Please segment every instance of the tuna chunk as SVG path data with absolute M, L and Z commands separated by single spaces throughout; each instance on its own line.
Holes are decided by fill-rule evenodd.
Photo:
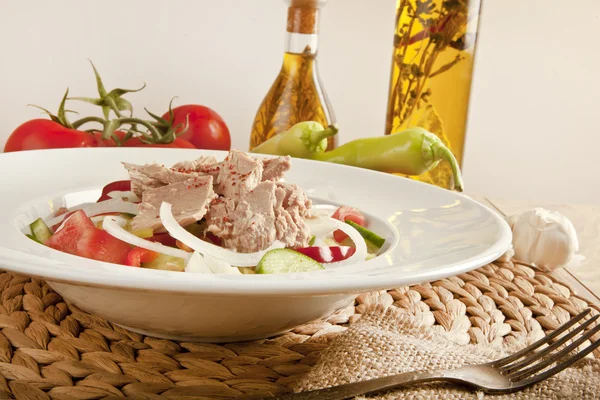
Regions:
M 137 230 L 149 228 L 156 230 L 163 228 L 159 215 L 160 207 L 163 202 L 171 203 L 173 215 L 180 225 L 185 226 L 196 222 L 202 219 L 205 215 L 211 202 L 216 196 L 213 190 L 213 176 L 203 175 L 204 176 L 192 177 L 182 181 L 163 186 L 145 189 L 142 195 L 142 202 L 139 206 L 139 214 L 132 221 L 132 229 Z
M 277 181 L 283 178 L 285 172 L 287 172 L 291 167 L 291 157 L 285 156 L 286 157 L 281 157 L 266 159 L 262 159 L 263 168 L 262 181 L 267 181 L 272 180 Z
M 291 166 L 291 157 L 264 159 L 255 159 L 240 151 L 231 150 L 223 162 L 217 162 L 215 157 L 201 157 L 196 160 L 180 162 L 169 168 L 156 164 L 136 165 L 124 163 L 130 175 L 132 191 L 142 197 L 138 215 L 132 221 L 132 227 L 136 230 L 147 228 L 163 229 L 159 216 L 160 205 L 165 201 L 172 204 L 174 217 L 183 226 L 199 221 L 206 217 L 206 230 L 221 238 L 224 247 L 240 252 L 254 252 L 268 248 L 276 239 L 291 247 L 306 247 L 311 234 L 304 221 L 312 204 L 299 186 L 279 181 Z
M 232 150 L 221 164 L 219 172 L 216 181 L 215 190 L 218 194 L 230 199 L 239 199 L 242 193 L 254 189 L 261 181 L 263 170 L 263 165 L 261 161 L 252 158 L 240 151 L 236 150 Z
M 259 251 L 269 247 L 276 239 L 291 247 L 306 247 L 310 237 L 310 232 L 303 219 L 298 205 L 289 206 L 289 201 L 293 196 L 287 193 L 287 189 L 279 186 L 277 182 L 267 181 L 259 184 L 252 190 L 243 194 L 241 200 L 224 199 L 220 198 L 213 202 L 207 215 L 208 231 L 223 239 L 223 246 L 242 253 Z M 293 199 L 302 198 L 294 194 Z
M 205 174 L 194 172 L 185 173 L 174 170 L 158 164 L 134 165 L 136 164 L 122 163 L 129 172 L 131 183 L 131 190 L 137 195 L 141 197 L 146 190 L 184 181 L 196 177 L 204 176 Z
M 283 194 L 280 205 L 289 212 L 296 211 L 300 216 L 304 217 L 308 216 L 312 203 L 308 198 L 303 190 L 296 185 L 282 182 L 276 182 L 277 187 L 281 189 Z
M 198 173 L 211 175 L 215 180 L 218 175 L 220 168 L 220 164 L 214 156 L 204 156 L 192 161 L 184 161 L 174 164 L 171 169 L 178 172 L 187 173 L 197 172 Z

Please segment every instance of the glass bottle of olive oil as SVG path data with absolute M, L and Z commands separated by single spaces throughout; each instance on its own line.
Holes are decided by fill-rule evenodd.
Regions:
M 326 0 L 287 0 L 288 6 L 287 29 L 283 64 L 279 73 L 259 108 L 252 127 L 250 142 L 250 150 L 275 135 L 285 131 L 298 122 L 307 121 L 317 121 L 325 127 L 335 122 L 335 116 L 318 74 L 317 63 L 319 13 Z M 337 135 L 329 139 L 328 149 L 334 148 L 337 143 Z
M 481 0 L 397 0 L 394 45 L 385 134 L 395 133 L 409 127 L 420 126 L 438 135 L 453 152 L 459 163 L 462 164 L 473 63 Z M 441 163 L 429 172 L 414 178 L 450 189 L 453 185 L 451 169 L 446 163 Z

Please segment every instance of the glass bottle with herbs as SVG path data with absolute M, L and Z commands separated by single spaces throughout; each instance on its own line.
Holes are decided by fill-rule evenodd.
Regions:
M 394 46 L 385 130 L 385 134 L 391 134 L 406 128 L 417 126 L 424 128 L 437 135 L 453 152 L 458 161 L 462 164 L 476 38 L 481 0 L 397 0 Z M 441 163 L 430 171 L 414 178 L 446 188 L 453 186 L 451 169 L 447 163 Z
M 319 21 L 320 11 L 326 0 L 287 0 L 288 7 L 285 49 L 281 70 L 261 104 L 253 122 L 250 141 L 250 150 L 276 134 L 284 132 L 297 123 L 305 121 L 315 121 L 325 126 L 336 122 L 333 110 L 321 82 L 317 68 L 317 56 L 319 36 Z M 328 149 L 334 148 L 337 143 L 337 135 L 328 139 Z

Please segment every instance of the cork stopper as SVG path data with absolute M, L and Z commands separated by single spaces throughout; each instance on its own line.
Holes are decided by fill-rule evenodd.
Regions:
M 288 10 L 287 27 L 287 31 L 293 33 L 314 34 L 318 33 L 318 14 L 321 1 L 317 0 L 291 0 Z

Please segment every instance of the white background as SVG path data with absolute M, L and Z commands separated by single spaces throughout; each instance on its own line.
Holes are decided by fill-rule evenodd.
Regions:
M 93 95 L 95 88 L 87 58 L 93 59 L 109 88 L 148 85 L 143 92 L 130 96 L 139 115 L 145 106 L 161 114 L 172 96 L 178 96 L 177 104 L 198 103 L 210 106 L 223 116 L 231 129 L 234 147 L 246 150 L 252 119 L 281 64 L 287 8 L 282 0 L 188 0 L 18 1 L 0 0 L 0 39 L 2 54 L 0 61 L 0 147 L 17 125 L 40 114 L 25 104 L 34 103 L 55 110 L 67 86 L 73 95 Z M 483 5 L 466 150 L 464 173 L 468 191 L 492 197 L 599 204 L 600 194 L 598 155 L 600 150 L 600 0 L 486 0 Z M 323 11 L 321 23 L 320 72 L 342 128 L 341 143 L 363 136 L 374 136 L 383 134 L 395 6 L 395 0 L 330 0 Z

